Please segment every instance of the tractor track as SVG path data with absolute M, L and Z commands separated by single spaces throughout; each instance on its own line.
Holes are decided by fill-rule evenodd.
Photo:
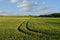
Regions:
M 59 38 L 60 36 L 60 34 L 48 33 L 42 31 L 38 31 L 36 30 L 30 29 L 28 23 L 29 25 L 29 21 L 25 21 L 23 22 L 19 25 L 18 30 L 19 31 L 23 33 L 29 35 L 33 35 L 31 36 L 36 35 L 32 32 L 39 33 L 46 35 L 53 36 L 59 36 L 56 38 Z M 22 25 L 25 24 L 25 26 L 23 27 L 25 27 L 27 31 L 22 30 L 21 27 L 23 28 Z M 40 23 L 35 23 L 38 24 Z M 28 31 L 29 31 L 29 32 L 28 33 Z M 39 35 L 40 34 L 38 34 L 38 35 Z
M 28 23 L 30 22 L 27 21 L 25 21 L 19 25 L 18 30 L 19 31 L 23 33 L 28 35 L 32 35 L 33 36 L 39 34 L 39 33 L 32 31 L 27 28 L 28 27 Z M 21 26 L 23 29 L 22 25 L 25 24 L 27 26 L 23 26 L 26 28 L 26 32 L 24 29 L 22 31 Z M 35 34 L 35 33 L 36 33 L 37 34 Z

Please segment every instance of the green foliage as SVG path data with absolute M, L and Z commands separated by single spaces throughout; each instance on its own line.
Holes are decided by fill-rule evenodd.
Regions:
M 60 17 L 60 13 L 52 13 L 52 14 L 41 15 L 38 17 Z
M 36 17 L 38 18 L 30 17 L 0 17 L 0 40 L 60 40 L 60 18 L 46 18 Z

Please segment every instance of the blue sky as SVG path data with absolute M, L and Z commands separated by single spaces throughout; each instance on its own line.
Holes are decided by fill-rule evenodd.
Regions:
M 56 12 L 60 12 L 60 0 L 0 0 L 0 15 L 38 15 L 48 13 Z

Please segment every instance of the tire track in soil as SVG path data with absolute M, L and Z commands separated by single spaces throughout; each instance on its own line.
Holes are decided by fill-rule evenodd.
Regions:
M 57 34 L 50 34 L 42 31 L 32 30 L 32 29 L 30 29 L 28 24 L 30 23 L 28 21 L 25 21 L 21 23 L 20 26 L 18 27 L 18 29 L 21 32 L 25 34 L 32 35 L 32 36 L 36 34 L 33 33 L 33 34 L 31 32 L 40 33 L 45 35 L 49 35 L 49 36 L 58 36 L 57 38 L 59 38 L 60 35 Z M 28 31 L 31 31 L 31 32 L 26 32 L 27 31 L 21 30 L 21 28 L 20 28 L 24 23 L 26 26 L 25 26 Z M 25 23 L 26 22 L 26 23 Z M 37 24 L 37 23 L 36 23 Z
M 36 34 L 30 32 L 33 32 L 27 29 L 27 24 L 29 22 L 25 21 L 21 24 L 20 25 L 18 28 L 19 31 L 25 34 L 32 35 L 32 36 Z M 23 30 L 20 28 L 23 24 L 26 25 L 26 26 L 23 26 L 26 28 L 27 32 Z M 22 26 L 22 28 L 23 28 L 23 27 Z M 28 31 L 29 31 L 29 32 L 28 33 Z
M 50 34 L 52 33 L 48 33 L 41 31 L 39 31 L 31 29 L 27 26 L 26 28 L 31 31 L 44 34 L 51 35 L 60 35 L 58 34 L 53 34 L 55 33 Z M 28 26 L 28 23 L 27 24 Z

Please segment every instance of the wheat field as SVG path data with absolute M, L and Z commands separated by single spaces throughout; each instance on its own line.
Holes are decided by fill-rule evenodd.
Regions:
M 60 18 L 55 18 L 41 17 L 0 17 L 0 40 L 60 40 Z

